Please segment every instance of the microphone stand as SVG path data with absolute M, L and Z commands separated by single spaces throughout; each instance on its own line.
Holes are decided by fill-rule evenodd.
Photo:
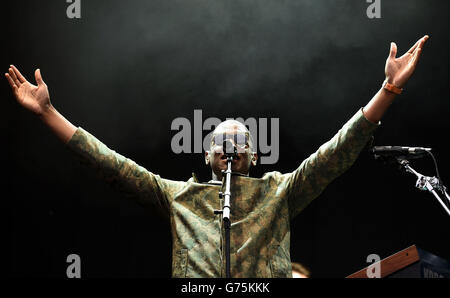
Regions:
M 230 218 L 231 202 L 230 203 L 231 195 L 231 178 L 232 170 L 231 170 L 233 158 L 237 155 L 236 147 L 233 146 L 233 153 L 229 153 L 225 152 L 227 159 L 227 170 L 221 172 L 225 175 L 225 189 L 224 193 L 219 192 L 219 198 L 224 198 L 224 202 L 222 210 L 215 210 L 214 213 L 217 214 L 222 214 L 222 219 L 224 224 L 225 234 L 225 249 L 226 271 L 226 278 L 231 278 L 230 262 L 230 234 L 231 222 Z
M 231 186 L 231 172 L 232 174 L 231 168 L 232 164 L 233 156 L 227 155 L 227 169 L 224 173 L 226 174 L 225 184 L 224 201 L 222 217 L 223 219 L 225 231 L 225 244 L 226 266 L 226 277 L 231 279 L 230 260 L 230 226 L 231 228 L 230 212 L 231 204 L 230 206 L 231 192 L 230 190 Z
M 446 191 L 446 187 L 440 183 L 442 182 L 435 177 L 424 176 L 416 171 L 409 165 L 409 161 L 406 159 L 401 157 L 395 158 L 400 166 L 400 169 L 413 174 L 418 178 L 416 182 L 416 188 L 422 190 L 431 192 L 436 198 L 445 210 L 450 217 L 450 211 L 449 209 L 437 193 L 435 189 L 440 190 L 445 196 L 450 203 L 450 197 Z

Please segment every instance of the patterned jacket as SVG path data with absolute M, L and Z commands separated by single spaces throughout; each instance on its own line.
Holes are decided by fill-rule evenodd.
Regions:
M 292 277 L 290 254 L 290 221 L 321 193 L 330 182 L 348 169 L 355 161 L 378 125 L 367 120 L 360 109 L 338 132 L 335 136 L 302 162 L 298 168 L 289 173 L 271 172 L 267 173 L 261 178 L 254 178 L 236 175 L 232 176 L 231 223 L 231 277 Z M 164 179 L 110 149 L 89 133 L 79 127 L 67 145 L 80 158 L 81 162 L 98 170 L 99 174 L 116 188 L 135 197 L 138 202 L 154 206 L 170 218 L 171 234 L 173 239 L 172 256 L 172 277 L 225 277 L 224 234 L 221 216 L 214 214 L 214 210 L 220 210 L 223 202 L 218 195 L 222 185 L 207 183 L 200 183 L 191 177 L 187 182 Z

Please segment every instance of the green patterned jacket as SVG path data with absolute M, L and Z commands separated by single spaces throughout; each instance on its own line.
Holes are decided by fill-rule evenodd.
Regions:
M 291 173 L 269 172 L 261 178 L 254 178 L 236 175 L 232 177 L 231 225 L 231 277 L 292 277 L 290 254 L 290 221 L 315 198 L 319 195 L 330 182 L 349 168 L 357 158 L 378 125 L 367 120 L 360 109 L 338 132 L 332 139 L 324 144 L 314 153 L 304 160 L 298 168 Z M 67 146 L 77 154 L 83 163 L 98 170 L 101 176 L 121 191 L 134 195 L 138 202 L 155 206 L 170 218 L 171 233 L 173 239 L 172 256 L 172 277 L 225 277 L 225 261 L 223 249 L 223 227 L 220 215 L 215 215 L 214 210 L 221 209 L 222 200 L 217 196 L 222 187 L 216 184 L 200 183 L 193 178 L 186 181 L 174 181 L 162 178 L 110 149 L 82 128 L 78 128 Z

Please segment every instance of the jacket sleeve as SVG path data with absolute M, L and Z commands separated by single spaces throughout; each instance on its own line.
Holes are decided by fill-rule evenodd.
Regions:
M 320 146 L 318 150 L 307 158 L 301 164 L 295 171 L 283 175 L 286 191 L 288 197 L 289 211 L 291 219 L 297 215 L 314 199 L 319 196 L 326 186 L 352 166 L 380 123 L 376 124 L 371 122 L 365 118 L 361 108 L 329 141 Z
M 85 165 L 96 170 L 97 174 L 115 189 L 137 200 L 138 203 L 150 207 L 165 216 L 168 216 L 171 197 L 185 186 L 186 182 L 167 180 L 146 170 L 145 168 L 138 165 L 133 161 L 121 155 L 110 149 L 91 134 L 79 127 L 67 144 L 68 148 L 73 151 L 83 165 Z

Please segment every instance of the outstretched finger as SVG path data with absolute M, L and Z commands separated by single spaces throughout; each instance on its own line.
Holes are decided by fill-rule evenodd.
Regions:
M 408 51 L 407 53 L 412 54 L 422 40 L 423 39 L 419 39 Z
M 413 54 L 413 53 L 417 47 L 421 47 L 429 37 L 430 36 L 426 35 L 420 39 L 409 49 L 407 53 L 412 54 Z
M 35 77 L 36 81 L 39 86 L 44 84 L 44 82 L 42 78 L 42 76 L 40 72 L 40 69 L 36 69 L 35 73 Z
M 13 88 L 16 87 L 17 89 L 17 87 L 10 75 L 7 73 L 5 73 L 5 76 L 8 81 L 9 85 Z
M 13 90 L 13 91 L 15 94 L 18 88 L 16 84 L 15 85 L 14 81 L 8 73 L 5 73 L 5 77 L 7 78 L 9 84 Z
M 419 49 L 422 49 L 423 47 L 423 46 L 428 39 L 430 37 L 427 35 L 425 35 L 421 40 L 418 46 Z
M 394 59 L 396 57 L 397 51 L 397 45 L 393 42 L 391 42 L 390 49 L 389 58 Z
M 414 66 L 417 65 L 419 59 L 422 52 L 424 43 L 426 42 L 429 37 L 426 35 L 421 41 L 416 49 L 413 54 L 413 60 L 412 62 Z
M 11 68 L 8 69 L 9 73 L 9 74 L 12 79 L 17 87 L 20 87 L 21 83 L 18 79 L 13 69 Z
M 420 56 L 422 52 L 422 48 L 419 47 L 414 51 L 412 63 L 414 67 L 416 66 L 419 60 Z
M 15 73 L 17 76 L 17 77 L 21 83 L 28 81 L 25 78 L 20 72 L 14 65 L 10 65 L 13 69 Z

